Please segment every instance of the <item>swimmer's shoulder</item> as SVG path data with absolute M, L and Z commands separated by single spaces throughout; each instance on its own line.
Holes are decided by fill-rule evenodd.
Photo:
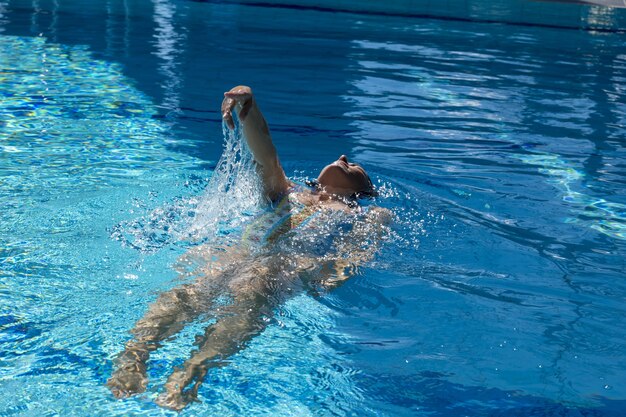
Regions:
M 318 193 L 308 186 L 293 182 L 292 182 L 290 187 L 287 191 L 290 202 L 302 205 L 306 207 L 321 207 L 323 202 L 322 202 Z
M 321 198 L 320 194 L 309 187 L 301 184 L 292 182 L 291 186 L 288 190 L 288 197 L 290 201 L 300 204 L 306 207 L 316 208 L 320 210 L 342 211 L 352 213 L 356 211 L 363 214 L 366 220 L 384 225 L 388 225 L 392 223 L 393 219 L 393 213 L 388 209 L 381 207 L 370 205 L 363 207 L 359 205 L 353 206 L 340 201 Z
M 290 197 L 304 206 L 315 209 L 319 211 L 340 211 L 351 212 L 353 208 L 342 202 L 334 200 L 321 198 L 319 194 L 310 189 L 302 189 L 291 193 Z

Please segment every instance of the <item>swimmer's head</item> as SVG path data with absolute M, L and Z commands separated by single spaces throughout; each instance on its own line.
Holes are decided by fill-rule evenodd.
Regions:
M 323 190 L 331 194 L 347 197 L 375 196 L 375 190 L 371 181 L 365 170 L 359 165 L 348 161 L 348 159 L 345 155 L 341 155 L 337 160 L 323 168 L 317 179 L 318 186 Z

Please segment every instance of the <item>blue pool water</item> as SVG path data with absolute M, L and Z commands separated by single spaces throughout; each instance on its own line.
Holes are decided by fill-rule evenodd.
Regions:
M 176 415 L 154 404 L 171 369 L 185 360 L 203 326 L 195 322 L 151 357 L 147 392 L 123 401 L 114 399 L 105 384 L 132 327 L 161 292 L 178 285 L 175 261 L 195 244 L 187 228 L 211 197 L 204 194 L 224 141 L 219 111 L 222 92 L 239 83 L 253 85 L 289 177 L 315 177 L 320 167 L 344 152 L 366 166 L 382 191 L 378 204 L 395 211 L 394 238 L 344 286 L 322 297 L 296 295 L 279 308 L 268 328 L 224 367 L 210 371 L 198 397 L 181 415 L 536 416 L 621 416 L 626 414 L 626 44 L 625 34 L 474 22 L 338 13 L 326 11 L 167 0 L 82 2 L 0 0 L 0 415 Z

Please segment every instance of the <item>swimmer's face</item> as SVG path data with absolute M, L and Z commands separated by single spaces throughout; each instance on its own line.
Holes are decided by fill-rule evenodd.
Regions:
M 371 193 L 373 190 L 373 186 L 366 172 L 360 165 L 349 162 L 346 156 L 342 155 L 339 159 L 325 167 L 320 173 L 317 180 L 320 186 L 329 193 L 344 196 L 351 196 L 356 193 Z

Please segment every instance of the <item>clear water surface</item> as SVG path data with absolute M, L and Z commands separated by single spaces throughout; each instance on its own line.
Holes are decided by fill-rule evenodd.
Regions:
M 314 177 L 320 167 L 344 152 L 367 167 L 383 192 L 378 203 L 395 211 L 397 238 L 347 284 L 318 299 L 303 293 L 281 306 L 270 326 L 225 367 L 211 371 L 195 402 L 180 415 L 497 416 L 622 416 L 626 409 L 626 38 L 620 33 L 379 16 L 199 2 L 110 0 L 98 2 L 1 0 L 0 17 L 0 415 L 176 415 L 153 404 L 171 368 L 186 359 L 202 323 L 192 325 L 152 357 L 149 369 L 151 382 L 146 393 L 120 402 L 104 386 L 131 327 L 159 293 L 179 283 L 173 264 L 192 244 L 183 230 L 209 197 L 203 193 L 223 147 L 219 106 L 223 91 L 240 82 L 254 86 L 288 175 L 299 178 Z

